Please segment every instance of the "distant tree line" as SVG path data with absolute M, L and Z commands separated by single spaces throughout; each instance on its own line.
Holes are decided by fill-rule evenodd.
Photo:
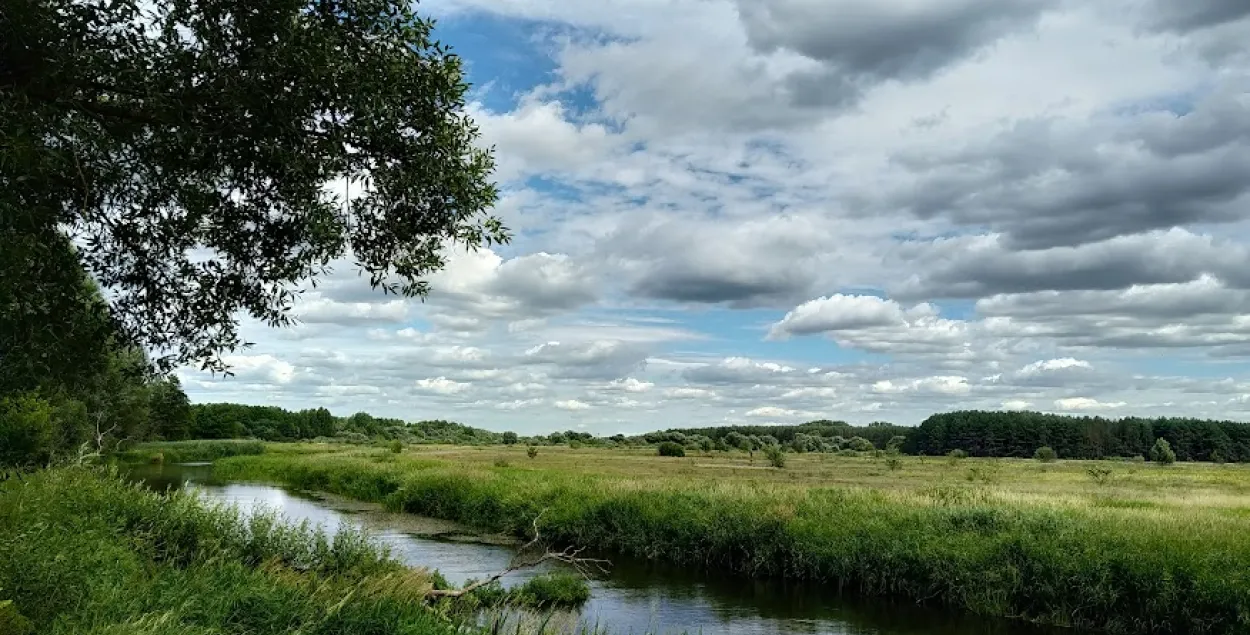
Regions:
M 971 456 L 996 457 L 1032 457 L 1039 447 L 1052 447 L 1060 458 L 1083 459 L 1147 456 L 1158 439 L 1166 440 L 1179 461 L 1250 461 L 1250 424 L 1242 422 L 1183 418 L 1130 418 L 1077 417 L 1031 412 L 958 411 L 932 415 L 906 435 L 903 451 L 912 454 L 941 455 L 959 449 Z
M 400 419 L 376 417 L 364 412 L 358 412 L 346 417 L 337 417 L 325 408 L 306 409 L 293 411 L 271 406 L 258 406 L 229 403 L 210 403 L 192 405 L 191 437 L 204 439 L 251 438 L 278 442 L 322 439 L 349 442 L 366 442 L 380 439 L 401 441 L 407 443 L 446 443 L 472 445 L 502 443 L 505 435 L 444 420 L 429 420 L 409 422 Z

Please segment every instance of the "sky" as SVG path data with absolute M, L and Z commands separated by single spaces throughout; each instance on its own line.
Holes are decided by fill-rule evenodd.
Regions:
M 401 300 L 374 291 L 346 262 L 295 305 L 299 326 L 281 330 L 245 322 L 244 336 L 255 345 L 228 358 L 235 375 L 223 379 L 186 368 L 179 373 L 191 398 L 419 419 L 443 418 L 490 429 L 535 433 L 574 429 L 605 435 L 683 426 L 798 423 L 819 418 L 915 425 L 934 412 L 965 408 L 1029 410 L 1101 416 L 1166 415 L 1250 419 L 1250 4 L 1244 0 L 567 0 L 428 0 L 417 11 L 437 19 L 436 36 L 463 57 L 472 87 L 468 109 L 496 158 L 500 198 L 494 211 L 514 234 L 510 244 L 472 251 L 455 247 L 425 300 Z

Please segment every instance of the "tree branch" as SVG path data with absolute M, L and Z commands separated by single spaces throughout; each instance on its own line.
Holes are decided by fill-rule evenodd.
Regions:
M 458 598 L 497 581 L 509 574 L 519 570 L 534 567 L 548 561 L 562 562 L 570 566 L 584 577 L 589 577 L 589 572 L 592 568 L 605 573 L 606 567 L 611 565 L 610 561 L 604 559 L 584 558 L 580 556 L 585 548 L 567 548 L 561 551 L 544 550 L 541 556 L 528 560 L 521 558 L 526 550 L 540 543 L 539 520 L 547 510 L 543 509 L 533 520 L 534 537 L 519 549 L 507 568 L 482 580 L 458 589 L 437 589 L 430 592 L 427 597 L 436 598 Z

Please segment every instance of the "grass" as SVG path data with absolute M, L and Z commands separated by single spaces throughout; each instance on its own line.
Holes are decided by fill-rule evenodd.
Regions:
M 541 509 L 543 535 L 557 542 L 747 575 L 823 580 L 835 591 L 900 597 L 991 615 L 1123 633 L 1215 633 L 1244 631 L 1250 624 L 1250 538 L 1245 529 L 1250 506 L 1250 470 L 1239 466 L 1100 464 L 1114 473 L 1101 484 L 1090 479 L 1087 462 L 899 457 L 895 466 L 884 458 L 791 454 L 784 471 L 754 465 L 742 454 L 713 454 L 676 459 L 656 457 L 651 449 L 619 450 L 545 448 L 541 456 L 494 466 L 501 455 L 521 457 L 521 448 L 423 448 L 398 456 L 371 449 L 273 445 L 265 455 L 224 459 L 214 471 L 220 478 L 266 480 L 384 503 L 391 509 L 467 522 L 486 530 L 524 534 Z
M 457 599 L 430 603 L 427 594 L 441 580 L 437 573 L 403 566 L 366 535 L 345 526 L 331 537 L 304 524 L 292 525 L 269 513 L 240 514 L 235 508 L 210 504 L 184 491 L 157 495 L 99 468 L 57 468 L 0 481 L 0 632 L 4 635 L 173 635 L 280 634 L 329 635 L 445 635 L 491 631 L 490 623 L 478 628 L 476 614 L 465 614 Z M 508 606 L 564 606 L 580 592 L 566 580 L 541 578 L 520 588 Z M 517 627 L 516 633 L 542 632 L 545 625 Z
M 192 440 L 190 441 L 160 442 L 140 444 L 130 449 L 120 452 L 115 455 L 119 460 L 125 461 L 179 463 L 212 461 L 231 456 L 263 454 L 267 446 L 263 442 L 242 440 Z

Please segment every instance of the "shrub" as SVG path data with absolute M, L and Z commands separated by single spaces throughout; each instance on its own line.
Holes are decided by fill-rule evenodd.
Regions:
M 675 442 L 667 441 L 660 444 L 657 449 L 658 456 L 677 457 L 685 457 L 685 450 L 683 446 Z
M 579 449 L 583 447 L 582 441 L 575 440 L 571 440 L 567 442 L 570 449 Z
M 848 445 L 850 449 L 859 452 L 865 452 L 872 451 L 876 449 L 872 442 L 865 438 L 857 436 L 849 440 Z
M 527 447 L 526 455 L 531 459 L 535 459 L 538 455 L 538 447 L 531 445 Z
M 778 446 L 770 445 L 765 448 L 764 451 L 766 458 L 771 466 L 778 469 L 784 468 L 786 463 L 786 453 Z
M 393 453 L 397 454 L 402 452 L 404 447 L 402 442 L 398 440 L 392 440 L 388 445 L 388 449 Z
M 502 457 L 495 460 L 494 466 L 500 468 L 506 468 L 511 467 L 511 463 Z
M 1150 454 L 1151 460 L 1158 464 L 1163 465 L 1173 464 L 1176 460 L 1176 456 L 1167 440 L 1163 438 L 1159 438 L 1151 449 Z
M 901 435 L 895 435 L 887 442 L 886 449 L 888 451 L 894 451 L 896 452 L 900 450 L 906 441 L 905 437 Z
M 51 459 L 54 449 L 54 439 L 51 407 L 47 402 L 32 395 L 22 395 L 0 399 L 0 466 L 20 466 L 44 464 Z
M 893 471 L 898 471 L 903 467 L 903 463 L 901 459 L 896 455 L 891 455 L 886 461 L 887 468 Z
M 968 456 L 967 452 L 961 449 L 953 449 L 946 455 L 951 459 L 955 460 L 966 459 Z
M 1091 479 L 1100 485 L 1107 485 L 1111 480 L 1113 473 L 1110 468 L 1095 466 L 1096 467 L 1091 467 L 1086 470 Z
M 590 598 L 591 592 L 588 584 L 582 577 L 568 572 L 558 572 L 532 578 L 512 591 L 508 599 L 513 605 L 536 608 L 575 607 L 586 603 Z
M 1041 446 L 1034 452 L 1034 458 L 1039 461 L 1046 463 L 1053 462 L 1057 459 L 1057 454 L 1054 449 L 1049 446 Z
M 1218 450 L 1213 450 L 1210 454 L 1210 461 L 1217 464 L 1222 464 L 1226 462 L 1226 460 L 1222 452 Z
M 508 445 L 512 445 L 517 443 L 519 439 L 517 433 L 510 431 L 502 433 L 501 439 L 504 444 Z

